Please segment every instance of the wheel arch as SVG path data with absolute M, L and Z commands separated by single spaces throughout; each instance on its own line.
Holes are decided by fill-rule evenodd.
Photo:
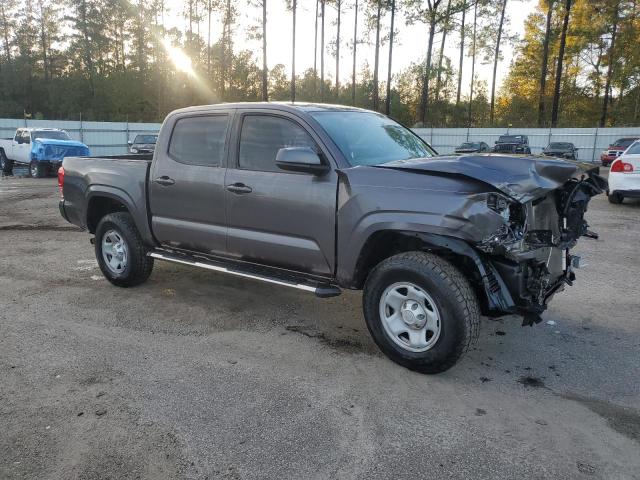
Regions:
M 141 212 L 131 197 L 125 191 L 109 186 L 96 186 L 88 190 L 86 197 L 86 212 L 85 219 L 87 230 L 91 233 L 95 233 L 98 224 L 105 215 L 116 212 L 126 212 L 130 214 L 144 242 L 150 245 L 153 244 L 151 232 L 147 220 L 145 212 Z
M 468 278 L 480 302 L 483 313 L 488 314 L 495 311 L 502 312 L 508 311 L 513 308 L 515 304 L 507 287 L 497 271 L 490 262 L 485 261 L 475 249 L 462 239 L 447 235 L 424 232 L 403 230 L 390 230 L 386 229 L 376 231 L 367 238 L 361 249 L 350 280 L 352 288 L 362 289 L 367 278 L 372 269 L 382 261 L 396 254 L 411 251 L 427 251 L 442 257 L 451 263 L 464 275 Z

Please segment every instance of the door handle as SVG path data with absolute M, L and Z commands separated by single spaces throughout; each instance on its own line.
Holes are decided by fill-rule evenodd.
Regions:
M 160 177 L 155 179 L 154 182 L 160 185 L 165 186 L 170 186 L 175 184 L 175 180 L 167 176 L 162 176 Z
M 252 188 L 242 183 L 236 183 L 227 186 L 226 189 L 231 192 L 238 194 L 252 193 Z

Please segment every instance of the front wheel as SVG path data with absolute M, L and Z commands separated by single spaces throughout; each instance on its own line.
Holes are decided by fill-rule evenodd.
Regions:
M 609 193 L 608 196 L 608 201 L 613 204 L 621 204 L 623 201 L 624 197 L 618 193 L 616 192 L 614 193 Z
M 363 293 L 364 316 L 369 330 L 376 344 L 391 360 L 412 370 L 430 374 L 442 372 L 452 367 L 466 352 L 477 339 L 479 331 L 480 311 L 476 296 L 465 277 L 452 264 L 433 254 L 421 252 L 406 252 L 391 257 L 379 264 L 368 276 Z
M 37 161 L 33 159 L 30 163 L 30 174 L 32 178 L 42 178 L 47 175 L 48 169 L 46 165 L 42 162 Z
M 95 252 L 98 263 L 103 274 L 112 284 L 122 287 L 129 287 L 139 285 L 147 280 L 153 268 L 153 258 L 148 256 L 146 248 L 130 214 L 126 212 L 116 212 L 104 216 L 98 224 L 95 234 Z

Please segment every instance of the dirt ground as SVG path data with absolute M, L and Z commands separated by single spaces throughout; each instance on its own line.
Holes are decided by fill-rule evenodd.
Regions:
M 408 371 L 383 357 L 368 336 L 356 291 L 325 301 L 298 291 L 159 262 L 147 284 L 131 289 L 117 289 L 101 277 L 88 236 L 59 217 L 56 179 L 1 178 L 0 183 L 0 478 L 85 479 L 160 478 L 319 478 L 466 478 L 579 478 L 640 479 L 640 221 L 640 202 L 610 205 L 603 195 L 593 200 L 587 217 L 600 240 L 582 239 L 577 249 L 590 265 L 579 272 L 576 284 L 555 298 L 541 325 L 524 329 L 516 317 L 484 321 L 477 347 L 453 369 L 439 376 L 425 376 Z

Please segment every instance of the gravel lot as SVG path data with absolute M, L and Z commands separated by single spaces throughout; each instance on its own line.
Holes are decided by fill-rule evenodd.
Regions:
M 360 309 L 360 294 L 352 291 L 327 301 L 293 290 L 159 262 L 147 284 L 133 289 L 117 289 L 101 277 L 87 234 L 64 222 L 57 210 L 58 193 L 55 179 L 1 178 L 0 187 L 0 478 L 153 478 L 382 478 L 595 478 L 618 479 L 640 478 L 640 260 L 638 254 L 640 202 L 611 206 L 603 195 L 593 201 L 588 217 L 600 240 L 582 239 L 577 249 L 591 265 L 578 273 L 577 284 L 555 298 L 541 325 L 523 329 L 516 317 L 484 321 L 477 348 L 448 373 L 426 377 L 401 368 L 382 356 L 369 338 Z

